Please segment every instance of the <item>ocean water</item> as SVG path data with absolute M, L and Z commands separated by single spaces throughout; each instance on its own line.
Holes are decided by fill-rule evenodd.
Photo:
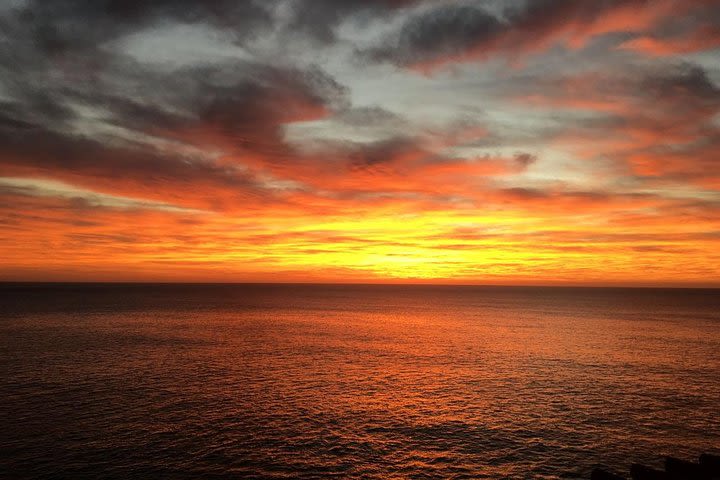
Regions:
M 720 450 L 720 291 L 700 290 L 381 286 L 213 285 L 3 285 L 0 296 L 0 478 L 587 478 L 595 465 L 624 473 L 633 461 L 657 466 L 665 453 L 688 459 Z

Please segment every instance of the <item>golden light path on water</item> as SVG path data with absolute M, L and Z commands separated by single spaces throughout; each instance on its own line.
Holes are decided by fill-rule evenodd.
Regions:
M 716 414 L 720 406 L 720 297 L 712 290 L 571 289 L 433 286 L 191 285 L 2 286 L 0 300 L 5 317 L 0 325 L 0 362 L 14 373 L 0 377 L 0 392 L 4 406 L 0 447 L 11 478 L 40 478 L 44 476 L 125 478 L 132 476 L 184 478 L 215 477 L 312 478 L 334 476 L 349 478 L 589 478 L 591 468 L 600 465 L 624 473 L 633 461 L 658 466 L 664 454 L 691 460 L 703 452 L 718 452 L 720 429 Z

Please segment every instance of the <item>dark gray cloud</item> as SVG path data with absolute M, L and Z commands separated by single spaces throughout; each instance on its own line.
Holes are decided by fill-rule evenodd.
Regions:
M 204 150 L 222 149 L 226 154 L 269 158 L 285 162 L 293 152 L 283 140 L 282 129 L 287 122 L 322 117 L 347 106 L 347 90 L 321 69 L 235 59 L 222 65 L 199 65 L 170 71 L 134 60 L 106 45 L 117 38 L 166 22 L 199 22 L 226 30 L 235 40 L 272 26 L 271 2 L 216 0 L 204 2 L 163 0 L 150 2 L 109 0 L 91 1 L 71 0 L 64 2 L 31 1 L 1 12 L 0 86 L 4 91 L 0 116 L 0 167 L 5 175 L 22 175 L 61 179 L 112 193 L 116 189 L 152 197 L 163 191 L 183 204 L 199 205 L 205 202 L 188 194 L 189 203 L 180 198 L 183 190 L 192 190 L 192 185 L 205 185 L 208 191 L 237 190 L 239 196 L 261 190 L 251 176 L 232 166 L 214 164 L 210 158 L 157 144 L 163 139 Z M 120 129 L 125 134 L 104 133 Z M 90 122 L 88 111 L 97 118 Z
M 683 63 L 653 74 L 649 74 L 642 78 L 639 85 L 639 93 L 647 97 L 661 101 L 668 100 L 694 104 L 705 103 L 717 106 L 720 101 L 720 88 L 711 81 L 706 70 L 698 65 L 690 63 Z
M 348 145 L 344 146 L 349 151 L 348 155 L 352 168 L 367 168 L 383 164 L 390 164 L 408 156 L 414 157 L 428 155 L 429 153 L 424 150 L 419 144 L 418 139 L 407 137 L 397 137 L 368 144 L 357 144 L 353 147 Z
M 319 68 L 236 60 L 222 65 L 202 65 L 168 71 L 144 64 L 116 52 L 85 49 L 79 43 L 63 47 L 62 56 L 73 55 L 83 60 L 67 71 L 68 62 L 59 58 L 42 37 L 33 33 L 14 40 L 15 53 L 4 49 L 0 57 L 1 83 L 6 93 L 0 103 L 0 169 L 4 175 L 52 178 L 110 193 L 172 199 L 175 204 L 206 208 L 223 208 L 248 195 L 264 195 L 263 186 L 252 175 L 232 166 L 215 164 L 209 157 L 157 145 L 159 140 L 171 140 L 179 144 L 212 151 L 218 149 L 238 157 L 262 157 L 264 161 L 288 161 L 294 152 L 284 142 L 282 128 L 289 122 L 323 117 L 347 106 L 347 89 Z M 142 15 L 142 11 L 126 10 L 112 13 L 131 20 Z M 93 39 L 81 31 L 72 31 L 63 38 Z M 106 133 L 108 129 L 120 129 L 124 135 Z M 91 121 L 86 115 L 89 109 L 97 118 Z
M 109 87 L 100 83 L 103 76 L 107 78 L 114 76 L 117 84 L 125 83 L 130 89 L 138 84 L 157 81 L 152 66 L 133 64 L 120 53 L 112 42 L 131 34 L 174 23 L 191 22 L 223 28 L 230 37 L 237 40 L 272 25 L 272 18 L 264 3 L 249 0 L 245 1 L 215 0 L 203 2 L 161 0 L 152 2 L 108 0 L 89 1 L 71 0 L 60 2 L 47 2 L 32 0 L 12 9 L 7 9 L 0 14 L 0 24 L 6 38 L 0 37 L 0 69 L 2 85 L 15 97 L 34 104 L 32 110 L 42 114 L 50 108 L 60 109 L 60 102 L 51 97 L 72 89 L 98 90 Z
M 221 192 L 228 197 L 222 201 L 230 203 L 246 196 L 262 194 L 261 190 L 251 176 L 231 167 L 216 165 L 201 159 L 170 154 L 165 152 L 110 145 L 85 138 L 62 135 L 39 128 L 28 130 L 0 130 L 0 142 L 4 146 L 0 156 L 0 166 L 5 174 L 12 176 L 25 176 L 59 180 L 109 193 L 169 201 L 179 205 L 201 208 L 210 208 L 214 203 L 213 197 Z
M 389 40 L 387 44 L 371 51 L 368 55 L 377 60 L 388 60 L 401 65 L 414 65 L 438 58 L 461 53 L 473 46 L 490 41 L 504 28 L 500 20 L 480 7 L 461 5 L 447 5 L 414 15 L 407 20 L 395 38 Z
M 378 126 L 382 126 L 386 127 L 390 126 L 405 125 L 408 121 L 400 115 L 378 106 L 373 106 L 369 107 L 357 107 L 348 109 L 339 113 L 336 119 L 348 125 L 359 127 Z
M 537 161 L 537 156 L 527 153 L 519 153 L 514 156 L 514 161 L 523 169 L 525 169 Z
M 291 2 L 293 15 L 288 27 L 291 31 L 304 33 L 314 40 L 322 42 L 331 42 L 336 40 L 336 28 L 341 22 L 351 20 L 360 21 L 392 11 L 422 3 L 424 0 L 296 0 Z
M 350 91 L 321 68 L 293 65 L 287 58 L 227 59 L 220 64 L 198 62 L 193 67 L 163 67 L 127 57 L 114 41 L 136 32 L 148 33 L 165 24 L 189 23 L 205 25 L 239 44 L 282 27 L 324 43 L 336 41 L 337 27 L 345 22 L 361 22 L 396 14 L 407 16 L 385 46 L 366 52 L 376 59 L 411 66 L 443 61 L 469 52 L 529 48 L 570 27 L 586 26 L 613 9 L 645 5 L 642 0 L 605 0 L 597 2 L 535 0 L 491 14 L 483 2 L 429 2 L 420 9 L 420 0 L 273 0 L 268 2 L 218 0 L 203 2 L 161 0 L 154 2 L 108 0 L 51 2 L 30 0 L 0 14 L 0 88 L 0 138 L 7 147 L 0 155 L 0 165 L 7 171 L 62 178 L 110 189 L 110 185 L 97 180 L 108 177 L 128 178 L 143 189 L 160 180 L 186 189 L 192 176 L 221 188 L 255 188 L 254 179 L 226 166 L 228 162 L 259 170 L 269 165 L 319 162 L 357 169 L 378 168 L 407 159 L 418 164 L 444 161 L 443 145 L 430 147 L 403 115 L 378 107 L 351 107 Z M 714 129 L 709 123 L 718 106 L 718 88 L 701 67 L 684 64 L 674 70 L 664 67 L 639 79 L 627 75 L 616 82 L 590 84 L 587 95 L 573 91 L 574 100 L 599 95 L 633 103 L 632 114 L 615 111 L 576 122 L 583 134 L 624 136 L 629 127 L 657 133 L 675 134 L 678 117 L 693 129 Z M 334 126 L 377 127 L 385 140 L 366 143 L 340 140 L 330 155 L 324 152 L 315 159 L 285 141 L 285 128 L 294 122 L 327 118 L 338 112 Z M 537 146 L 518 143 L 523 127 L 518 124 L 475 140 L 476 146 L 525 150 Z M 564 96 L 567 85 L 529 75 L 523 82 L 510 85 L 513 94 Z M 566 132 L 567 122 L 556 125 L 530 128 L 538 144 Z M 207 152 L 206 156 L 191 154 L 159 145 L 165 141 Z M 521 171 L 536 161 L 534 156 L 522 153 L 512 160 Z M 223 167 L 211 162 L 212 153 L 223 153 Z M 281 22 L 276 10 L 282 4 L 290 8 Z
M 597 1 L 571 0 L 530 0 L 511 3 L 502 12 L 491 11 L 481 2 L 441 4 L 408 17 L 399 30 L 383 40 L 377 48 L 362 52 L 364 56 L 406 67 L 429 67 L 497 53 L 521 54 L 549 48 L 554 44 L 573 39 L 582 43 L 597 34 L 619 31 L 644 31 L 653 20 L 653 15 L 642 15 L 643 10 L 662 12 L 667 6 L 658 6 L 646 0 L 601 0 Z M 686 2 L 670 2 L 674 12 L 682 19 L 687 14 L 697 22 L 701 18 L 697 12 L 706 10 L 708 2 L 704 0 L 691 0 Z
M 197 128 L 213 129 L 224 134 L 256 132 L 262 134 L 277 133 L 282 124 L 315 116 L 323 116 L 335 109 L 344 108 L 347 104 L 347 90 L 319 68 L 302 69 L 247 62 L 236 62 L 230 66 L 189 68 L 166 72 L 159 72 L 125 58 L 109 67 L 102 77 L 111 77 L 106 81 L 75 83 L 49 78 L 36 78 L 33 83 L 19 84 L 11 90 L 15 98 L 5 104 L 3 122 L 38 126 L 57 131 L 76 120 L 76 115 L 69 106 L 80 107 L 85 106 L 103 110 L 110 123 L 144 133 L 151 129 L 156 132 Z
M 19 26 L 31 36 L 39 50 L 50 56 L 55 56 L 86 51 L 115 38 L 153 25 L 159 22 L 173 21 L 191 23 L 207 23 L 231 30 L 239 38 L 256 33 L 260 29 L 272 26 L 272 16 L 267 7 L 273 2 L 218 0 L 209 0 L 200 2 L 189 0 L 156 0 L 152 1 L 132 0 L 70 0 L 59 2 L 48 2 L 40 0 L 34 0 L 14 12 Z
M 31 0 L 9 11 L 0 21 L 0 27 L 14 36 L 27 38 L 39 53 L 51 59 L 76 55 L 102 55 L 100 47 L 111 41 L 139 31 L 170 23 L 201 24 L 218 28 L 236 42 L 241 43 L 283 27 L 294 35 L 303 34 L 314 40 L 325 42 L 334 41 L 337 26 L 346 21 L 368 20 L 385 12 L 422 2 L 422 0 L 157 0 L 150 1 L 134 0 L 70 0 L 59 2 L 49 2 L 41 0 Z M 276 14 L 279 9 L 290 9 L 290 21 L 281 22 Z

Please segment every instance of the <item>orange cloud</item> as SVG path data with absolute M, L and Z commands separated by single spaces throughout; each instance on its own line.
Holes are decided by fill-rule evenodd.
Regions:
M 693 53 L 720 48 L 720 28 L 715 25 L 709 24 L 697 28 L 685 35 L 681 35 L 665 38 L 659 38 L 651 36 L 642 36 L 628 41 L 622 44 L 620 48 L 652 56 L 664 56 Z

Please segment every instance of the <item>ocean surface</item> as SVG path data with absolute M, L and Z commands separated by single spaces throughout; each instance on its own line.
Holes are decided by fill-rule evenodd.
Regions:
M 659 465 L 665 453 L 687 459 L 720 451 L 720 290 L 284 285 L 6 285 L 0 287 L 0 478 L 166 478 L 587 478 L 595 465 L 626 473 L 631 462 Z

